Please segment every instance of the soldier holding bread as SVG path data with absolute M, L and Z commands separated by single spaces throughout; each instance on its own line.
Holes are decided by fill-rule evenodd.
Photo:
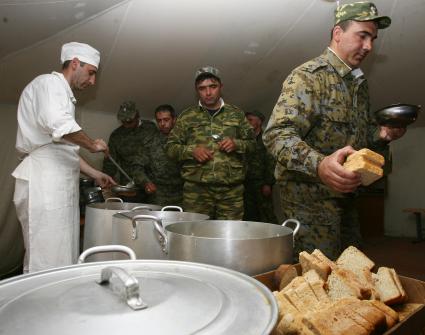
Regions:
M 353 193 L 361 184 L 362 180 L 360 174 L 342 167 L 349 155 L 362 148 L 384 149 L 389 142 L 402 136 L 406 132 L 405 128 L 378 127 L 373 116 L 369 110 L 369 99 L 367 82 L 359 66 L 372 49 L 378 30 L 390 27 L 391 19 L 386 16 L 379 16 L 376 6 L 369 2 L 357 2 L 338 6 L 335 11 L 335 21 L 329 46 L 321 55 L 294 69 L 283 83 L 282 92 L 276 104 L 263 137 L 266 146 L 277 160 L 275 175 L 280 185 L 283 212 L 286 218 L 297 218 L 302 225 L 295 241 L 295 256 L 302 250 L 311 251 L 317 247 L 331 258 L 335 258 L 345 246 L 350 245 L 361 246 L 361 237 Z

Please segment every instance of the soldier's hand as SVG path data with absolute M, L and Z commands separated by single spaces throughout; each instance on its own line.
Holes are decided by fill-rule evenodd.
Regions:
M 149 182 L 145 184 L 144 189 L 147 194 L 151 194 L 156 192 L 157 188 L 155 184 L 151 182 Z
M 397 139 L 403 136 L 406 132 L 406 128 L 394 128 L 383 126 L 381 126 L 379 135 L 382 140 L 387 141 L 392 141 Z
M 213 151 L 208 149 L 205 147 L 201 146 L 197 146 L 193 151 L 192 155 L 198 162 L 203 163 L 208 161 L 212 159 L 213 157 Z
M 229 153 L 235 151 L 236 149 L 236 145 L 233 139 L 228 137 L 226 137 L 226 138 L 219 142 L 218 141 L 219 150 Z
M 357 187 L 361 184 L 361 179 L 360 174 L 346 170 L 342 165 L 345 161 L 347 156 L 355 151 L 351 146 L 347 146 L 343 148 L 336 151 L 330 155 L 325 157 L 319 165 L 318 170 L 318 174 L 321 181 L 335 191 L 343 193 L 347 193 L 355 191 Z
M 93 153 L 98 152 L 104 152 L 105 156 L 108 157 L 109 155 L 109 150 L 108 146 L 103 139 L 97 139 L 93 141 L 93 145 L 92 150 L 89 151 Z
M 263 185 L 261 189 L 261 192 L 264 197 L 269 197 L 272 193 L 272 187 L 269 185 Z

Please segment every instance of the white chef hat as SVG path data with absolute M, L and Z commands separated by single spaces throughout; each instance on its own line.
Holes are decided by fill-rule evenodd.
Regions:
M 87 44 L 76 42 L 70 42 L 62 45 L 61 56 L 61 61 L 62 65 L 65 61 L 71 60 L 74 58 L 78 58 L 82 62 L 90 64 L 96 67 L 98 67 L 100 60 L 100 55 L 99 51 Z

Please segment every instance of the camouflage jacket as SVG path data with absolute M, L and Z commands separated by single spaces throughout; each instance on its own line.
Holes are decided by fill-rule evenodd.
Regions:
M 253 151 L 255 146 L 253 130 L 247 121 L 242 110 L 235 106 L 228 104 L 224 104 L 222 108 L 212 116 L 199 105 L 191 107 L 182 112 L 179 116 L 174 127 L 169 136 L 166 148 L 168 155 L 172 158 L 182 162 L 182 175 L 183 179 L 194 182 L 230 185 L 243 183 L 246 171 L 245 154 L 250 151 Z M 204 163 L 198 163 L 192 155 L 194 148 L 199 145 L 202 145 L 214 151 L 213 159 Z M 233 138 L 236 144 L 236 151 L 228 153 L 219 150 L 217 142 L 211 136 L 215 134 L 221 136 L 221 138 L 228 137 Z
M 254 183 L 264 185 L 273 185 L 275 182 L 274 174 L 275 164 L 275 160 L 271 154 L 267 152 L 266 148 L 263 142 L 262 135 L 261 131 L 256 138 L 256 150 L 247 154 L 247 164 L 248 166 L 246 178 L 246 183 Z
M 324 157 L 347 145 L 351 145 L 355 149 L 360 149 L 364 147 L 371 147 L 373 143 L 379 145 L 378 130 L 374 117 L 369 112 L 369 99 L 367 82 L 361 72 L 356 78 L 349 67 L 344 63 L 328 48 L 322 55 L 298 67 L 288 76 L 283 84 L 282 92 L 276 104 L 263 137 L 266 146 L 277 160 L 275 175 L 278 180 L 294 180 L 310 182 L 319 182 L 317 171 L 318 165 Z
M 111 155 L 130 177 L 134 178 L 137 171 L 137 167 L 134 163 L 141 154 L 140 149 L 147 143 L 152 140 L 153 136 L 158 132 L 156 125 L 152 121 L 143 120 L 140 126 L 136 128 L 126 128 L 121 126 L 113 131 L 110 136 L 108 144 Z M 103 166 L 102 170 L 109 175 L 114 177 L 119 171 L 109 159 L 105 158 L 103 162 Z M 122 184 L 127 184 L 128 181 L 120 172 L 118 181 Z
M 183 182 L 180 173 L 180 163 L 168 157 L 165 150 L 165 147 L 168 137 L 159 132 L 152 138 L 153 139 L 140 148 L 140 154 L 136 163 L 138 165 L 136 178 L 139 183 L 144 186 L 146 183 L 151 182 L 157 185 L 163 186 L 166 185 L 172 187 L 173 185 L 181 189 Z

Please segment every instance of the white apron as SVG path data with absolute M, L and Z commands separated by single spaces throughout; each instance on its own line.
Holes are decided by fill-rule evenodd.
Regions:
M 24 272 L 31 272 L 69 265 L 76 263 L 79 251 L 79 209 L 78 205 L 79 187 L 79 146 L 63 144 L 48 144 L 37 149 L 30 153 L 16 169 L 12 174 L 16 179 L 14 200 L 18 218 L 21 223 L 26 251 L 24 263 Z

